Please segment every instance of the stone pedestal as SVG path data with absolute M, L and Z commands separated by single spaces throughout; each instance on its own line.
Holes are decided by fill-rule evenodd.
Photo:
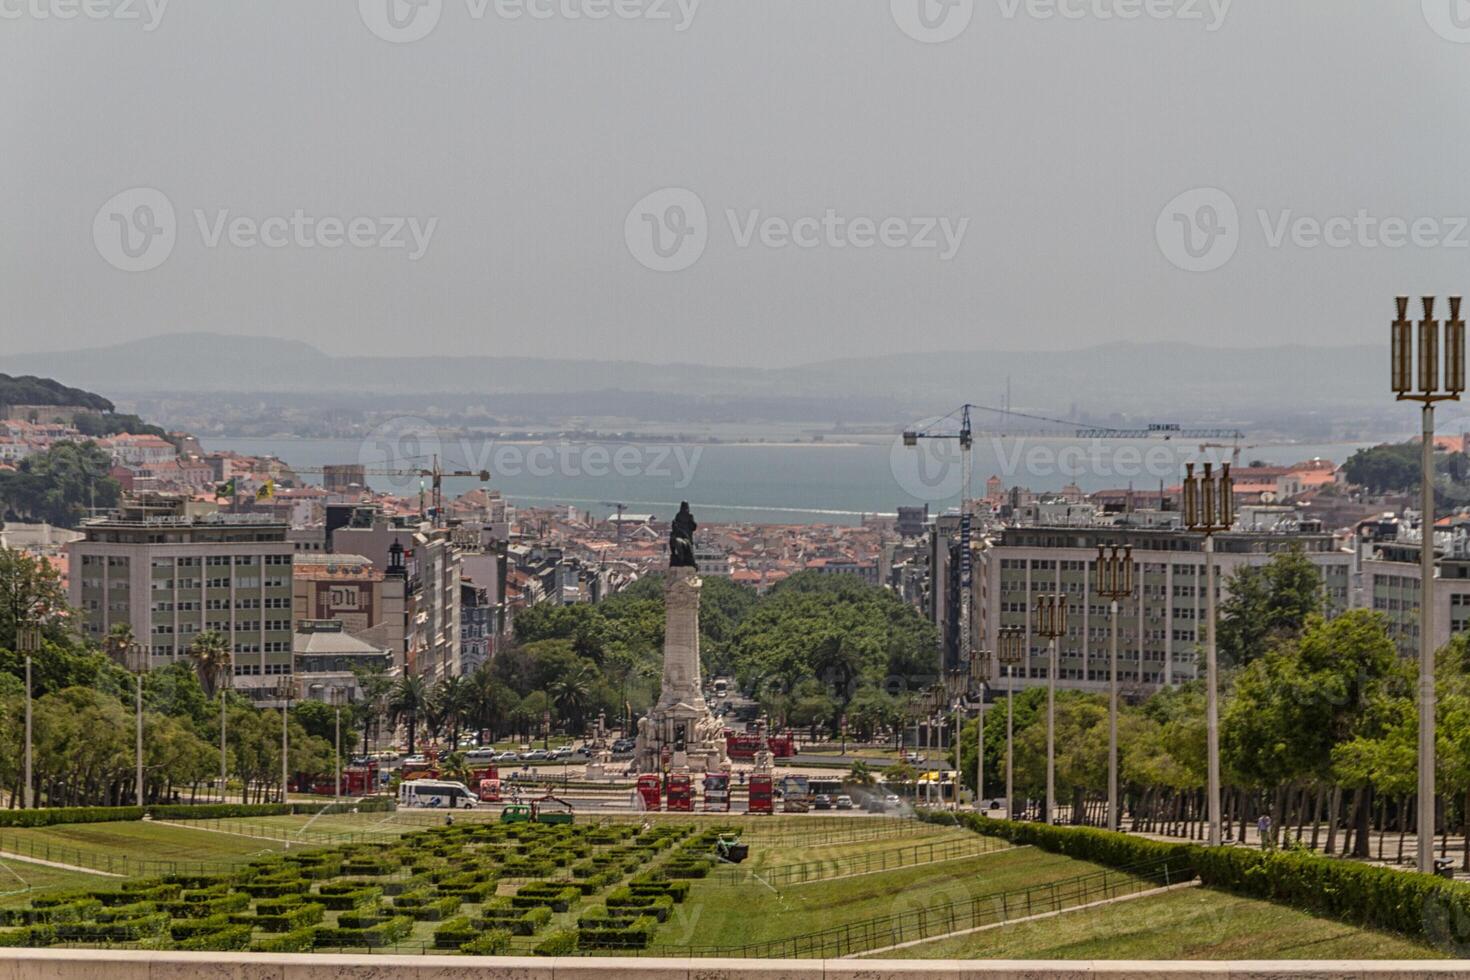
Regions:
M 665 589 L 666 615 L 663 674 L 659 701 L 639 723 L 634 758 L 639 771 L 660 772 L 667 757 L 669 768 L 697 771 L 714 771 L 729 763 L 720 723 L 716 720 L 702 694 L 699 646 L 699 606 L 701 582 L 693 568 L 671 568 Z

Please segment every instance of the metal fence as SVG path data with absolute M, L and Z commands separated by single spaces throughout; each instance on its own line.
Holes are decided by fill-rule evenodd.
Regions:
M 219 861 L 159 860 L 139 859 L 116 853 L 90 851 L 37 839 L 0 833 L 0 861 L 7 854 L 29 857 L 39 860 L 126 876 L 147 876 L 167 874 L 208 874 L 228 871 L 238 868 L 239 864 Z
M 1193 873 L 1161 864 L 1145 868 L 1104 870 L 1023 889 L 974 898 L 968 901 L 908 910 L 776 940 L 733 946 L 684 946 L 654 945 L 639 953 L 652 956 L 745 958 L 837 958 L 878 950 L 905 943 L 998 924 L 1043 913 L 1059 911 L 1192 879 Z
M 889 850 L 875 851 L 821 860 L 759 868 L 747 868 L 740 866 L 721 866 L 715 874 L 716 880 L 725 883 L 745 882 L 755 875 L 771 887 L 798 885 L 843 877 L 863 875 L 973 857 L 1005 848 L 1004 844 L 989 838 L 970 835 L 963 838 L 941 840 Z

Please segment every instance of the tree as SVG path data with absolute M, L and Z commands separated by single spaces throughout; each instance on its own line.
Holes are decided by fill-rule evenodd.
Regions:
M 230 645 L 223 634 L 216 630 L 204 630 L 196 635 L 189 649 L 189 656 L 195 668 L 202 689 L 210 700 L 224 686 L 231 675 L 233 666 Z
M 56 569 L 44 560 L 17 549 L 0 547 L 0 642 L 13 651 L 18 649 L 19 630 L 23 628 L 39 628 L 50 641 L 58 643 L 69 643 L 65 620 L 69 613 L 67 597 Z
M 425 680 L 421 675 L 405 674 L 398 681 L 389 697 L 388 706 L 390 721 L 395 726 L 401 722 L 407 727 L 407 748 L 410 755 L 415 753 L 415 739 L 417 726 L 426 709 L 428 692 Z
M 353 671 L 361 697 L 356 707 L 356 717 L 362 726 L 363 745 L 368 746 L 370 731 L 376 735 L 394 686 L 393 680 L 381 665 L 375 663 L 368 665 L 353 665 Z
M 0 509 L 14 519 L 48 523 L 68 528 L 76 526 L 91 508 L 110 508 L 116 505 L 121 491 L 120 484 L 110 476 L 111 457 L 93 442 L 59 442 L 44 452 L 28 456 L 13 470 L 0 472 Z
M 585 713 L 592 696 L 595 675 L 590 663 L 581 661 L 548 685 L 547 692 L 561 719 L 572 729 L 581 731 L 585 720 Z
M 1218 647 L 1224 665 L 1244 665 L 1264 655 L 1270 643 L 1299 635 L 1310 617 L 1323 613 L 1323 581 L 1320 571 L 1299 548 L 1277 554 L 1264 566 L 1241 566 L 1230 578 L 1226 595 L 1219 606 Z

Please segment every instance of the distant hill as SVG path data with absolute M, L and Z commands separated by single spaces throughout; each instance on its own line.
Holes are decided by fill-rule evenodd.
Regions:
M 112 412 L 115 406 L 110 400 L 88 391 L 64 385 L 48 377 L 24 376 L 14 377 L 0 373 L 0 406 L 28 405 L 45 406 L 77 406 L 101 412 Z
M 1037 406 L 1065 416 L 1074 404 L 1095 419 L 1117 413 L 1134 418 L 1242 420 L 1289 414 L 1382 413 L 1393 406 L 1384 395 L 1386 352 L 1374 347 L 1300 347 L 1218 349 L 1183 343 L 1118 343 L 1071 351 L 954 351 L 836 359 L 784 368 L 715 367 L 709 365 L 422 354 L 398 357 L 336 356 L 300 341 L 210 334 L 175 334 L 88 350 L 0 355 L 0 369 L 63 377 L 117 396 L 172 393 L 298 393 L 376 396 L 474 392 L 489 396 L 576 394 L 580 411 L 601 392 L 611 401 L 662 396 L 718 402 L 737 418 L 743 405 L 777 406 L 799 400 L 882 416 L 941 414 L 966 401 L 1001 406 L 1009 389 L 1013 406 Z

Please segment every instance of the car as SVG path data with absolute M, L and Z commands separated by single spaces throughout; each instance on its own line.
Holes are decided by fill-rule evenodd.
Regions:
M 569 746 L 562 746 L 552 751 L 549 756 L 550 759 L 555 760 L 570 759 L 574 754 L 574 750 Z
M 902 801 L 897 795 L 889 793 L 883 797 L 884 806 L 890 809 L 898 808 L 902 806 Z
M 550 758 L 550 754 L 547 750 L 541 749 L 534 749 L 520 756 L 520 761 L 526 762 L 533 761 L 542 761 Z
M 587 744 L 576 748 L 571 754 L 576 757 L 585 758 L 589 758 L 593 755 L 592 750 Z
M 812 805 L 814 809 L 824 810 L 831 809 L 833 804 L 831 797 L 826 794 L 818 794 L 813 797 Z
M 519 760 L 519 754 L 512 750 L 507 750 L 496 756 L 496 762 L 502 763 L 507 762 L 515 762 Z
M 862 800 L 861 806 L 865 812 L 874 813 L 883 813 L 887 811 L 887 807 L 881 797 L 875 796 L 865 796 Z
M 852 798 L 846 794 L 841 794 L 835 797 L 834 804 L 836 809 L 841 810 L 852 810 L 854 805 Z

